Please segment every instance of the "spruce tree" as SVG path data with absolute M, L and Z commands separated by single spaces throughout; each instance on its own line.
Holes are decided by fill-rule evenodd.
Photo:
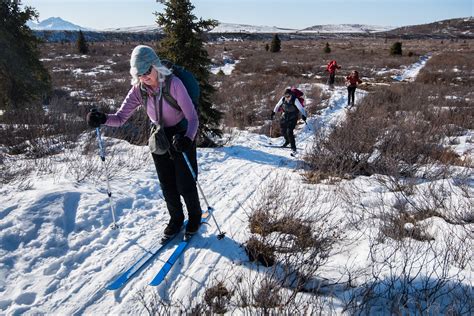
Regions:
M 278 36 L 278 34 L 274 34 L 270 47 L 270 52 L 279 52 L 281 49 L 281 41 Z
M 390 50 L 390 54 L 393 55 L 402 55 L 402 43 L 400 42 L 396 42 L 391 46 Z
M 329 43 L 327 42 L 324 48 L 324 53 L 325 53 L 329 54 L 331 51 L 331 49 Z
M 209 140 L 209 133 L 219 136 L 222 134 L 219 126 L 223 113 L 212 106 L 212 95 L 216 90 L 209 82 L 210 73 L 209 68 L 211 62 L 207 52 L 204 47 L 203 42 L 203 33 L 217 26 L 217 21 L 197 19 L 192 12 L 194 7 L 189 0 L 170 0 L 163 3 L 166 7 L 164 13 L 154 13 L 157 17 L 156 23 L 162 27 L 165 35 L 164 39 L 160 42 L 157 50 L 160 58 L 167 59 L 176 64 L 183 66 L 194 74 L 199 82 L 201 92 L 198 113 L 199 113 L 201 146 L 207 140 Z
M 38 14 L 33 8 L 27 6 L 22 10 L 20 1 L 0 1 L 0 109 L 5 110 L 15 110 L 23 108 L 30 105 L 35 101 L 39 100 L 49 92 L 51 88 L 51 80 L 49 74 L 39 59 L 40 53 L 38 47 L 39 41 L 34 35 L 32 31 L 25 23 L 31 19 L 37 18 Z M 42 104 L 38 103 L 38 107 Z
M 79 31 L 78 37 L 76 45 L 77 45 L 78 52 L 81 54 L 88 54 L 89 50 L 88 45 L 85 38 L 83 33 L 81 32 L 83 31 Z

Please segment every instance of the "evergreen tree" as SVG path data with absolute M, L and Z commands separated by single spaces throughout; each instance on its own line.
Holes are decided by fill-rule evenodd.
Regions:
M 27 6 L 22 10 L 20 7 L 22 1 L 0 1 L 0 8 L 0 109 L 5 110 L 14 110 L 26 107 L 33 102 L 39 100 L 49 92 L 51 88 L 51 82 L 49 74 L 42 64 L 39 59 L 39 51 L 38 47 L 39 41 L 34 35 L 30 28 L 26 26 L 26 22 L 33 18 L 37 18 L 38 14 L 33 8 Z
M 396 42 L 391 46 L 390 50 L 390 54 L 393 55 L 402 55 L 402 43 L 400 42 Z
M 84 36 L 84 35 L 80 29 L 79 33 L 78 38 L 76 43 L 78 51 L 81 54 L 88 54 L 89 50 L 88 45 Z
M 222 133 L 219 126 L 223 113 L 213 107 L 212 100 L 212 95 L 216 90 L 209 82 L 210 73 L 209 68 L 211 62 L 205 49 L 203 43 L 203 33 L 217 26 L 217 21 L 197 19 L 192 13 L 194 7 L 189 0 L 170 0 L 163 3 L 166 7 L 164 13 L 154 13 L 157 17 L 156 23 L 162 27 L 165 35 L 158 48 L 158 53 L 160 58 L 167 59 L 186 68 L 194 74 L 199 82 L 201 91 L 199 106 L 199 113 L 201 146 L 205 140 L 210 140 L 207 136 L 210 133 L 220 136 Z
M 279 52 L 281 49 L 281 41 L 278 36 L 278 34 L 274 34 L 270 47 L 270 52 Z
M 324 48 L 324 53 L 328 54 L 332 51 L 331 50 L 329 43 L 327 42 Z

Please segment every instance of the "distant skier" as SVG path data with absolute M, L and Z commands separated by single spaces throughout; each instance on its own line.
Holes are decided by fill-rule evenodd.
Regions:
M 304 108 L 296 96 L 292 92 L 290 88 L 285 90 L 284 95 L 275 106 L 271 114 L 271 120 L 273 120 L 276 113 L 283 109 L 283 113 L 280 120 L 280 126 L 281 132 L 284 137 L 285 141 L 281 147 L 286 147 L 290 144 L 293 153 L 296 153 L 296 146 L 294 134 L 294 129 L 296 125 L 298 118 L 300 112 L 302 116 L 302 118 L 306 123 L 306 112 Z
M 330 88 L 333 88 L 334 86 L 336 71 L 337 69 L 341 69 L 341 66 L 338 65 L 336 60 L 332 60 L 327 64 L 326 71 L 330 72 L 329 73 L 328 84 Z
M 121 106 L 115 114 L 107 114 L 97 111 L 88 113 L 87 122 L 91 127 L 96 128 L 103 124 L 114 127 L 122 126 L 142 103 L 146 99 L 146 112 L 155 126 L 162 125 L 169 143 L 172 144 L 164 154 L 158 154 L 152 153 L 152 155 L 168 210 L 171 218 L 164 231 L 165 237 L 172 237 L 180 231 L 184 221 L 183 207 L 180 196 L 184 199 L 189 219 L 186 228 L 186 234 L 191 235 L 197 232 L 201 222 L 201 208 L 196 183 L 181 153 L 186 153 L 196 174 L 197 170 L 196 147 L 195 138 L 199 124 L 197 112 L 187 91 L 181 80 L 176 76 L 172 75 L 169 92 L 178 103 L 180 110 L 175 109 L 161 94 L 161 89 L 165 82 L 166 77 L 171 75 L 171 71 L 163 65 L 153 49 L 149 46 L 139 45 L 132 52 L 130 62 L 130 73 L 132 77 L 132 86 Z
M 348 102 L 347 106 L 350 107 L 354 106 L 355 102 L 355 91 L 358 85 L 359 84 L 363 82 L 359 79 L 359 75 L 358 72 L 354 70 L 347 76 L 346 77 L 346 82 L 348 93 Z

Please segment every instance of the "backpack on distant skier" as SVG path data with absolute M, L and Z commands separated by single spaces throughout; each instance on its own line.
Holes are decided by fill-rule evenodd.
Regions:
M 304 93 L 300 90 L 295 87 L 292 87 L 288 89 L 292 91 L 291 92 L 292 97 L 290 103 L 294 105 L 294 110 L 297 110 L 297 108 L 294 102 L 295 98 L 296 100 L 297 98 L 303 107 L 305 106 L 304 101 Z M 279 112 L 283 112 L 284 111 L 283 107 L 279 107 Z M 282 97 L 281 101 L 283 102 L 285 101 L 285 97 Z
M 305 106 L 304 101 L 305 101 L 303 95 L 304 97 L 304 93 L 300 90 L 295 87 L 291 87 L 293 88 L 290 88 L 292 96 L 295 98 L 297 98 L 303 107 Z M 284 97 L 283 96 L 282 101 L 285 101 Z
M 327 65 L 327 66 L 326 70 L 331 73 L 335 71 L 337 67 L 337 63 L 336 60 L 331 60 Z
M 305 101 L 303 95 L 304 97 L 304 93 L 300 90 L 295 87 L 292 87 L 291 90 L 292 94 L 297 98 L 303 107 L 305 106 L 304 101 Z
M 166 77 L 164 86 L 162 88 L 162 95 L 170 105 L 178 111 L 182 111 L 175 98 L 171 95 L 170 90 L 172 75 L 174 75 L 178 77 L 182 82 L 188 93 L 193 103 L 196 110 L 197 111 L 199 105 L 200 89 L 199 82 L 192 73 L 183 67 L 175 64 L 170 61 L 166 60 L 161 60 L 163 65 L 171 70 L 173 74 Z M 146 106 L 148 95 L 146 89 L 140 89 L 142 94 L 143 104 Z

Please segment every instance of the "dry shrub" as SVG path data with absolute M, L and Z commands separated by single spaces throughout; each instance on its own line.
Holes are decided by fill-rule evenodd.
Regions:
M 260 285 L 255 294 L 254 300 L 255 306 L 264 310 L 274 308 L 280 306 L 282 303 L 282 299 L 280 293 L 281 287 L 278 283 L 268 280 L 264 280 Z
M 251 215 L 249 219 L 249 222 L 250 232 L 254 234 L 258 234 L 264 236 L 268 235 L 269 234 L 273 231 L 272 228 L 270 220 L 270 215 L 268 211 L 266 210 L 259 209 L 254 211 Z
M 247 251 L 251 260 L 257 260 L 267 267 L 269 262 L 274 264 L 274 281 L 287 286 L 294 287 L 296 291 L 300 291 L 314 279 L 319 268 L 327 261 L 330 252 L 342 235 L 339 227 L 334 223 L 331 215 L 333 206 L 326 205 L 325 209 L 317 208 L 323 198 L 318 191 L 306 194 L 294 184 L 290 185 L 286 179 L 274 179 L 270 180 L 268 186 L 261 189 L 258 200 L 251 207 L 251 211 L 249 215 L 249 224 L 252 234 L 245 247 L 257 250 Z M 285 273 L 277 273 L 281 268 Z
M 218 282 L 217 284 L 206 289 L 204 295 L 204 300 L 213 313 L 222 314 L 226 313 L 228 311 L 228 307 L 227 307 L 232 296 L 232 294 L 225 286 L 223 282 Z
M 471 57 L 473 52 L 460 50 L 456 51 L 451 51 L 447 52 L 443 52 L 435 55 L 429 60 L 424 68 L 420 72 L 415 81 L 425 84 L 444 85 L 452 86 L 451 87 L 460 85 L 463 86 L 468 86 L 472 87 L 474 80 L 470 74 L 474 66 L 474 62 Z
M 472 288 L 464 283 L 463 276 L 458 272 L 452 271 L 449 263 L 451 251 L 442 252 L 430 243 L 420 243 L 411 239 L 391 243 L 386 249 L 381 249 L 375 245 L 370 246 L 370 255 L 373 262 L 370 267 L 370 271 L 366 277 L 367 281 L 356 291 L 352 306 L 347 306 L 346 311 L 352 314 L 393 314 L 397 315 L 412 314 L 468 315 L 472 310 L 470 295 Z
M 356 111 L 350 113 L 346 121 L 333 129 L 330 135 L 318 135 L 311 152 L 306 159 L 312 168 L 307 175 L 308 180 L 332 177 L 351 177 L 359 175 L 371 175 L 376 173 L 397 176 L 412 176 L 423 166 L 429 163 L 436 162 L 454 164 L 463 164 L 457 155 L 450 149 L 441 145 L 442 139 L 447 136 L 445 131 L 453 128 L 454 121 L 459 124 L 459 120 L 453 116 L 439 115 L 435 101 L 429 101 L 432 90 L 422 85 L 412 84 L 383 88 L 365 97 Z
M 85 128 L 85 124 L 77 118 L 84 113 L 79 109 L 75 108 L 67 99 L 61 98 L 53 98 L 47 112 L 37 106 L 32 106 L 25 110 L 11 110 L 4 113 L 1 117 L 1 122 L 3 126 L 0 130 L 0 144 L 5 146 L 8 153 L 13 155 L 24 154 L 29 158 L 39 158 L 56 154 L 64 149 L 73 145 Z
M 273 266 L 275 263 L 275 249 L 271 246 L 264 242 L 252 236 L 245 244 L 245 250 L 248 256 L 250 261 L 257 261 L 264 266 L 267 267 Z
M 292 215 L 286 215 L 280 218 L 276 218 L 267 210 L 257 210 L 252 213 L 249 219 L 249 224 L 251 233 L 260 235 L 264 237 L 276 232 L 287 235 L 292 235 L 295 240 L 295 247 L 304 249 L 313 245 L 312 241 L 310 237 L 312 233 L 311 223 L 307 223 L 304 219 L 296 218 Z
M 400 212 L 387 213 L 381 218 L 382 224 L 380 228 L 380 231 L 383 236 L 398 240 L 405 238 L 412 238 L 419 241 L 430 241 L 435 239 L 426 232 L 426 227 L 421 226 L 417 224 L 417 219 L 413 216 L 404 211 Z
M 459 194 L 462 189 L 450 180 L 438 180 L 433 182 L 399 179 L 391 177 L 380 177 L 387 190 L 382 189 L 380 197 L 367 203 L 359 203 L 364 201 L 367 193 L 358 196 L 356 191 L 343 192 L 348 202 L 348 207 L 358 219 L 353 222 L 363 222 L 369 242 L 369 258 L 366 271 L 355 272 L 359 285 L 351 293 L 352 297 L 348 302 L 344 310 L 351 314 L 468 314 L 473 311 L 470 296 L 472 289 L 466 276 L 466 268 L 473 263 L 466 255 L 472 247 L 473 241 L 469 226 L 464 220 L 472 199 L 472 191 L 465 191 L 467 195 Z M 360 231 L 361 226 L 354 226 L 354 230 Z
M 18 191 L 29 190 L 32 186 L 31 179 L 31 174 L 35 169 L 35 164 L 27 160 L 21 159 L 16 159 L 16 157 L 4 157 L 0 154 L 1 161 L 0 166 L 0 172 L 2 176 L 0 178 L 0 183 L 5 184 L 9 184 L 16 185 Z

